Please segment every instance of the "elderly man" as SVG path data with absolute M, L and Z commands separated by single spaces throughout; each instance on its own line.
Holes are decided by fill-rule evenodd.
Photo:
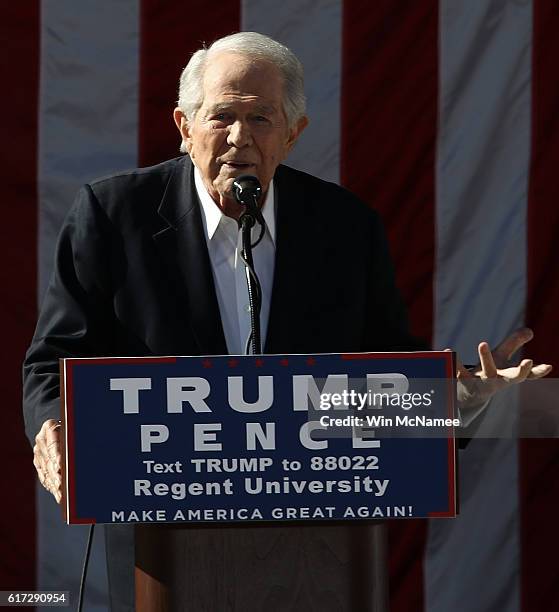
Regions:
M 403 305 L 395 286 L 391 263 L 379 217 L 343 188 L 281 165 L 307 124 L 302 66 L 285 46 L 257 33 L 240 33 L 222 39 L 193 55 L 180 78 L 180 97 L 173 116 L 182 138 L 181 151 L 189 153 L 154 167 L 122 173 L 84 186 L 62 229 L 53 276 L 25 364 L 25 415 L 28 436 L 35 442 L 34 461 L 41 483 L 60 501 L 59 399 L 58 358 L 68 356 L 203 354 L 243 353 L 250 326 L 244 274 L 235 255 L 239 248 L 238 223 L 241 208 L 232 195 L 233 180 L 243 173 L 257 176 L 263 187 L 261 206 L 266 225 L 264 238 L 254 250 L 255 265 L 262 287 L 261 327 L 267 353 L 410 350 L 420 346 L 408 332 Z M 479 344 L 480 368 L 472 373 L 459 366 L 461 378 L 476 377 L 485 382 L 462 407 L 474 410 L 503 385 L 546 375 L 551 368 L 525 359 L 519 365 L 498 370 L 531 336 L 530 330 L 521 330 L 505 341 L 493 356 L 485 342 Z

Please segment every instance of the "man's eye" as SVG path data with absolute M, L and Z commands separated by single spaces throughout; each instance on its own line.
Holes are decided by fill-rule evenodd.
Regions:
M 232 119 L 230 114 L 225 112 L 221 113 L 216 113 L 212 115 L 211 115 L 210 119 L 215 122 L 220 123 L 226 124 L 230 122 L 231 122 Z
M 251 122 L 255 127 L 260 128 L 266 128 L 270 126 L 271 122 L 269 117 L 264 115 L 256 115 L 251 118 Z

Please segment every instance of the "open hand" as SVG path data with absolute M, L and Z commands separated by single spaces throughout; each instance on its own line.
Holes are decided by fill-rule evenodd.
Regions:
M 459 383 L 459 395 L 462 406 L 466 408 L 483 405 L 497 392 L 513 384 L 520 383 L 528 379 L 538 379 L 548 375 L 552 371 L 552 366 L 548 364 L 534 364 L 532 359 L 523 359 L 519 364 L 514 365 L 512 358 L 517 351 L 533 338 L 533 331 L 528 328 L 521 328 L 512 333 L 492 352 L 487 342 L 482 342 L 478 345 L 479 363 L 474 369 L 466 369 L 461 362 L 457 359 L 457 376 Z

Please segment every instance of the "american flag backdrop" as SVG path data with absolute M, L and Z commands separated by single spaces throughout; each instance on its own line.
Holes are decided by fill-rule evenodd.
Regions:
M 29 445 L 24 438 L 20 407 L 20 366 L 50 272 L 57 231 L 79 185 L 93 178 L 126 168 L 147 165 L 178 155 L 179 138 L 171 118 L 179 72 L 199 45 L 238 30 L 253 30 L 272 36 L 294 50 L 305 66 L 310 125 L 287 163 L 347 187 L 380 211 L 388 230 L 400 286 L 409 308 L 414 333 L 432 340 L 434 348 L 455 347 L 465 362 L 473 362 L 479 339 L 494 343 L 525 323 L 536 331 L 529 356 L 558 366 L 559 314 L 559 179 L 559 2 L 552 0 L 221 0 L 25 0 L 3 4 L 0 25 L 2 40 L 3 207 L 1 284 L 4 331 L 2 358 L 2 514 L 0 538 L 0 589 L 77 589 L 86 536 L 80 527 L 64 527 L 54 501 L 36 486 Z M 390 525 L 390 610 L 422 612 L 534 612 L 559 610 L 559 528 L 556 517 L 559 498 L 559 450 L 557 441 L 501 439 L 475 439 L 461 455 L 461 516 L 455 520 L 398 522 Z M 100 529 L 95 542 L 87 598 L 87 610 L 107 610 L 103 541 Z M 496 402 L 480 427 L 488 437 L 514 424 L 516 397 L 510 394 Z

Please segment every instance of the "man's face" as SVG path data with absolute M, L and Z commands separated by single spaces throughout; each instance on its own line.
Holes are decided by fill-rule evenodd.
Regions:
M 175 109 L 175 119 L 192 160 L 199 169 L 205 185 L 213 199 L 228 215 L 237 216 L 239 211 L 232 199 L 232 185 L 235 178 L 242 174 L 250 174 L 258 177 L 265 193 L 279 163 L 283 161 L 307 122 L 304 117 L 295 128 L 289 129 L 283 107 L 283 79 L 277 67 L 267 61 L 251 59 L 241 55 L 230 53 L 221 53 L 209 60 L 204 74 L 203 85 L 204 92 L 202 106 L 188 125 L 180 109 Z

